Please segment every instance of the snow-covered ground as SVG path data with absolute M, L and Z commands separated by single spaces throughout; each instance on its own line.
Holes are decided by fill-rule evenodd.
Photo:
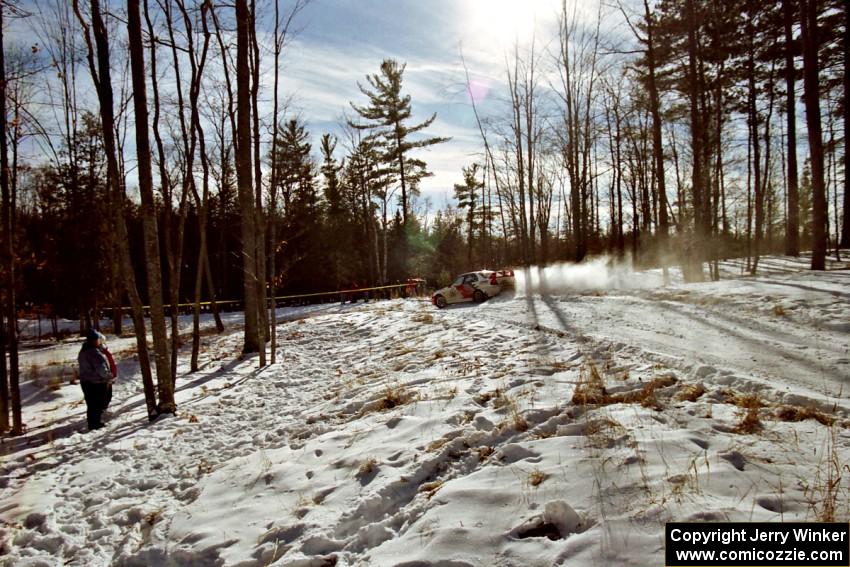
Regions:
M 501 565 L 662 564 L 664 522 L 672 520 L 848 520 L 850 504 L 850 298 L 850 271 L 845 263 L 819 274 L 800 270 L 790 259 L 766 258 L 761 263 L 764 277 L 741 277 L 738 262 L 723 264 L 724 281 L 702 283 L 661 285 L 661 273 L 635 273 L 600 262 L 518 275 L 517 296 L 437 310 L 425 299 L 281 309 L 279 363 L 259 370 L 256 356 L 240 359 L 239 315 L 228 315 L 226 334 L 205 333 L 201 372 L 178 377 L 178 416 L 147 424 L 131 339 L 110 339 L 110 347 L 123 357 L 110 420 L 105 429 L 85 434 L 85 410 L 79 386 L 69 384 L 78 341 L 28 351 L 23 357 L 26 437 L 3 439 L 0 473 L 0 563 L 7 565 Z

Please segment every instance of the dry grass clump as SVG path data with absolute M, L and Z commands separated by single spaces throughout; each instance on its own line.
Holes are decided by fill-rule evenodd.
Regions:
M 491 446 L 481 446 L 476 449 L 477 455 L 478 453 L 479 460 L 483 461 L 494 453 L 494 448 Z
M 582 369 L 579 381 L 572 398 L 572 403 L 578 405 L 608 405 L 622 403 L 635 403 L 658 410 L 662 409 L 662 405 L 655 395 L 656 390 L 674 385 L 678 380 L 672 376 L 666 376 L 655 378 L 646 384 L 639 390 L 614 394 L 608 394 L 604 386 L 603 378 L 595 365 L 591 363 L 586 369 Z
M 391 387 L 387 386 L 380 401 L 378 410 L 382 410 L 391 409 L 395 407 L 409 403 L 413 399 L 413 395 L 402 386 L 398 385 L 399 386 Z
M 528 430 L 529 426 L 525 418 L 519 412 L 517 407 L 514 402 L 511 407 L 511 414 L 510 418 L 512 426 L 518 432 L 524 432 Z
M 743 409 L 759 409 L 765 406 L 760 396 L 754 393 L 737 396 L 732 400 L 732 403 Z
M 492 405 L 494 409 L 500 409 L 504 407 L 507 407 L 513 404 L 513 399 L 509 396 L 504 395 L 500 388 L 498 388 L 494 391 L 492 401 Z
M 655 395 L 656 390 L 673 385 L 677 382 L 677 379 L 671 376 L 657 377 L 645 384 L 641 390 L 610 396 L 610 403 L 638 403 L 644 407 L 660 410 L 664 408 Z
M 430 324 L 434 324 L 434 319 L 432 314 L 427 312 L 423 312 L 415 314 L 412 318 L 412 321 L 420 323 Z
M 544 473 L 537 468 L 529 473 L 528 478 L 528 484 L 533 487 L 536 487 L 546 480 L 547 477 L 545 473 Z
M 803 489 L 815 520 L 821 522 L 836 522 L 846 518 L 848 504 L 850 497 L 846 483 L 843 476 L 844 472 L 850 472 L 850 465 L 840 457 L 837 447 L 837 434 L 835 428 L 830 428 L 826 444 L 822 447 L 820 460 L 812 478 L 804 483 Z
M 394 350 L 387 356 L 391 358 L 400 356 L 408 354 L 415 352 L 414 348 L 407 346 L 400 346 Z
M 213 464 L 202 457 L 198 463 L 197 472 L 199 477 L 205 474 L 209 474 L 213 469 Z
M 604 405 L 609 397 L 604 387 L 604 382 L 600 373 L 596 366 L 592 362 L 589 365 L 581 369 L 579 381 L 574 392 L 571 400 L 574 405 Z
M 488 403 L 491 399 L 500 397 L 502 394 L 500 388 L 496 388 L 493 392 L 485 392 L 480 394 L 476 396 L 475 400 L 482 405 Z
M 775 316 L 780 317 L 784 317 L 786 316 L 786 312 L 784 308 L 781 304 L 776 304 L 773 308 L 773 312 Z
M 549 366 L 553 369 L 558 370 L 566 370 L 572 368 L 573 364 L 565 361 L 553 359 L 548 361 Z
M 835 422 L 835 418 L 827 415 L 811 407 L 802 407 L 785 405 L 778 408 L 776 412 L 776 417 L 782 421 L 791 422 L 798 422 L 810 419 L 813 419 L 826 426 L 832 426 Z
M 448 439 L 444 438 L 440 438 L 435 440 L 428 445 L 426 449 L 427 452 L 433 452 L 437 451 L 447 444 Z
M 439 480 L 435 480 L 435 481 L 424 483 L 419 487 L 418 491 L 426 494 L 428 499 L 431 499 L 434 495 L 443 485 L 445 481 Z
M 682 388 L 677 395 L 677 400 L 684 401 L 694 402 L 702 396 L 706 391 L 702 383 L 696 384 L 688 384 L 682 387 Z
M 758 418 L 759 410 L 773 404 L 765 403 L 757 394 L 753 393 L 744 395 L 739 394 L 727 389 L 721 392 L 726 398 L 726 402 L 737 406 L 742 409 L 741 420 L 736 428 L 739 433 L 751 433 L 759 430 L 763 427 Z M 828 427 L 835 424 L 836 418 L 814 408 L 806 406 L 784 405 L 778 405 L 775 410 L 774 415 L 777 420 L 788 422 L 798 422 L 812 419 Z
M 162 518 L 162 509 L 158 509 L 152 511 L 148 513 L 144 516 L 144 520 L 147 525 L 152 526 L 159 522 Z
M 590 420 L 586 422 L 585 433 L 586 436 L 590 437 L 601 434 L 604 434 L 610 431 L 615 431 L 624 430 L 623 426 L 618 422 L 608 417 L 602 417 L 604 418 Z
M 739 397 L 735 400 L 736 404 L 744 410 L 741 414 L 739 422 L 735 427 L 735 432 L 743 434 L 752 434 L 760 431 L 764 428 L 759 417 L 759 411 L 763 404 L 759 396 L 755 394 L 749 394 L 745 396 Z
M 373 457 L 368 457 L 359 467 L 356 475 L 359 479 L 365 477 L 376 471 L 378 467 L 378 461 Z

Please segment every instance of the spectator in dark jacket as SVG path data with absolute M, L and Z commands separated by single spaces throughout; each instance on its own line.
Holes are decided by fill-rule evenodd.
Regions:
M 99 429 L 104 426 L 102 419 L 103 412 L 108 406 L 111 400 L 111 388 L 114 377 L 105 348 L 101 346 L 103 335 L 91 328 L 86 332 L 86 340 L 81 349 L 78 356 L 80 381 L 87 406 L 87 419 L 89 430 Z

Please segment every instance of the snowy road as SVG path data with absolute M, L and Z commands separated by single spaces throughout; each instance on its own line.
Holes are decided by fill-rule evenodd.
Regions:
M 534 295 L 533 302 L 525 297 L 509 299 L 499 298 L 478 308 L 478 312 L 500 323 L 513 324 L 519 322 L 549 330 L 589 338 L 604 344 L 623 343 L 666 359 L 678 360 L 678 366 L 687 367 L 697 364 L 737 373 L 783 391 L 798 390 L 806 395 L 830 396 L 850 413 L 850 284 L 850 272 L 774 276 L 770 281 L 753 279 L 676 286 L 660 289 L 564 295 Z M 713 372 L 710 368 L 703 368 L 703 376 Z

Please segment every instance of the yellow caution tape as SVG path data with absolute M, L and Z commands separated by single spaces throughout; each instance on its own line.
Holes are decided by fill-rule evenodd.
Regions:
M 332 295 L 337 295 L 387 289 L 407 287 L 416 287 L 417 284 L 406 284 L 397 284 L 382 286 L 326 292 L 322 292 L 303 294 L 280 296 L 276 296 L 273 300 L 291 299 Z M 223 300 L 214 302 L 219 305 L 239 303 L 243 303 L 243 300 Z M 197 304 L 192 302 L 190 303 L 181 303 L 177 305 L 178 308 L 185 307 L 192 307 Z M 200 306 L 212 305 L 211 301 L 199 302 Z M 120 309 L 130 311 L 131 307 L 124 306 Z M 150 309 L 150 305 L 144 305 L 142 309 Z M 171 304 L 165 304 L 164 307 L 171 307 Z

